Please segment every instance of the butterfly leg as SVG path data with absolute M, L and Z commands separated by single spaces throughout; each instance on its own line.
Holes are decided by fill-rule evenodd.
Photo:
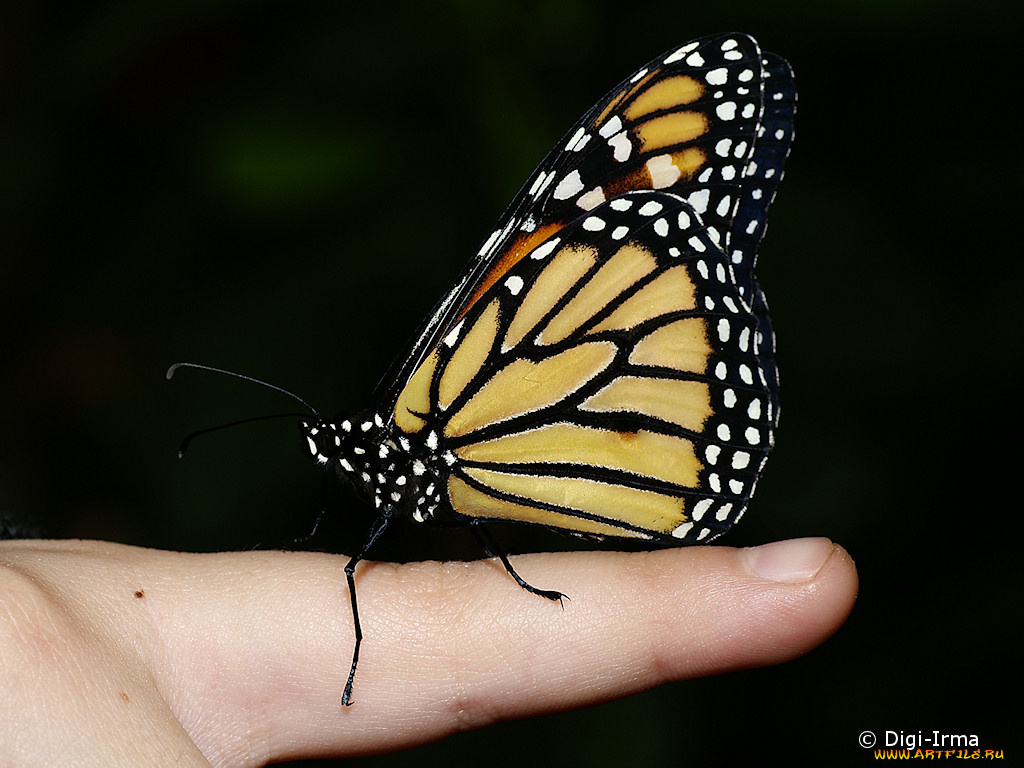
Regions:
M 374 523 L 359 552 L 351 558 L 344 568 L 348 584 L 354 625 L 355 642 L 351 666 L 342 699 L 343 706 L 348 706 L 352 704 L 352 692 L 362 638 L 361 624 L 359 619 L 354 574 L 358 562 L 365 558 L 369 550 L 382 534 L 390 521 L 390 515 L 386 513 L 379 516 Z
M 470 523 L 472 531 L 478 542 L 488 555 L 498 557 L 502 563 L 505 569 L 521 588 L 527 591 L 541 596 L 553 601 L 557 601 L 562 604 L 563 599 L 570 599 L 565 595 L 557 591 L 539 589 L 526 582 L 514 569 L 507 556 L 498 545 L 492 534 L 478 520 Z
M 323 500 L 314 520 L 311 529 L 303 535 L 291 538 L 287 544 L 281 548 L 288 550 L 288 549 L 306 544 L 316 536 L 319 530 L 320 526 L 327 514 L 328 506 L 326 501 L 328 492 L 328 487 L 329 475 L 325 472 L 321 477 L 321 499 Z
M 288 549 L 306 544 L 316 536 L 319 530 L 321 524 L 326 515 L 327 511 L 327 507 L 321 507 L 317 514 L 309 531 L 299 536 L 291 538 L 283 548 Z

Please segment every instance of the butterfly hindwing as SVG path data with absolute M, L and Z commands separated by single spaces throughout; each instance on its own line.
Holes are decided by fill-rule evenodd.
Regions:
M 511 519 L 579 533 L 671 541 L 707 540 L 728 527 L 743 511 L 772 438 L 772 407 L 756 346 L 757 320 L 740 299 L 727 258 L 691 206 L 675 195 L 637 191 L 595 207 L 537 247 L 490 287 L 435 349 L 398 400 L 396 423 L 410 435 L 427 435 L 448 462 L 446 501 L 459 516 L 478 519 Z

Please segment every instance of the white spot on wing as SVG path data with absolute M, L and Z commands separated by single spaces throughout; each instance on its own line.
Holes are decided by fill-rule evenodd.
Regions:
M 554 198 L 560 200 L 565 200 L 574 196 L 583 191 L 584 187 L 578 170 L 574 170 L 561 179 L 553 193 Z
M 538 175 L 529 189 L 528 194 L 535 197 L 544 184 L 549 175 L 542 171 Z
M 693 192 L 688 196 L 687 201 L 694 209 L 698 214 L 702 214 L 707 211 L 710 195 L 709 189 L 702 189 Z
M 684 58 L 685 56 L 698 47 L 700 41 L 692 41 L 679 49 L 667 57 L 664 61 L 665 64 L 669 64 L 674 63 Z
M 712 443 L 705 449 L 705 457 L 708 463 L 713 466 L 717 464 L 718 459 L 721 453 L 721 447 Z
M 686 522 L 674 529 L 671 535 L 676 538 L 683 539 L 694 526 L 694 522 Z M 693 519 L 697 519 L 695 514 Z
M 693 521 L 699 521 L 703 516 L 710 509 L 713 504 L 712 499 L 703 499 L 695 505 L 692 514 Z
M 706 82 L 712 86 L 724 85 L 728 79 L 728 70 L 723 67 L 709 71 L 706 75 Z
M 581 127 L 570 138 L 565 147 L 565 151 L 577 151 L 582 148 L 583 144 L 585 144 L 586 135 L 585 128 Z
M 618 162 L 623 162 L 631 156 L 632 145 L 626 132 L 622 131 L 608 139 L 608 144 L 613 150 L 613 158 Z
M 622 130 L 622 124 L 620 118 L 616 115 L 610 118 L 598 131 L 599 136 L 606 139 Z
M 461 320 L 444 338 L 444 344 L 449 347 L 453 347 L 457 342 L 462 329 L 463 323 Z
M 495 230 L 490 234 L 481 247 L 478 253 L 483 254 L 489 251 L 500 234 L 500 230 Z
M 582 209 L 588 211 L 602 204 L 605 200 L 605 196 L 601 187 L 598 186 L 578 198 L 576 204 Z
M 669 187 L 673 184 L 680 178 L 681 174 L 680 170 L 675 166 L 670 155 L 667 154 L 654 157 L 648 160 L 646 164 L 646 168 L 651 178 L 653 189 L 663 189 Z
M 536 248 L 531 253 L 531 258 L 535 260 L 542 260 L 552 253 L 560 242 L 560 237 L 555 237 L 545 242 Z

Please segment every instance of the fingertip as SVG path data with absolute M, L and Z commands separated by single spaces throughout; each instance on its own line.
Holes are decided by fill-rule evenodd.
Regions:
M 763 545 L 740 550 L 750 571 L 761 578 L 774 582 L 795 583 L 812 580 L 820 572 L 835 550 L 835 545 L 830 539 L 823 537 L 808 537 L 767 543 Z
M 838 631 L 851 613 L 856 601 L 859 581 L 855 564 L 846 549 L 827 538 L 811 537 L 774 542 L 739 551 L 743 565 L 761 582 L 760 599 L 769 614 L 763 618 L 774 625 L 771 631 L 765 630 L 765 637 L 771 637 L 779 662 L 794 658 L 813 650 Z

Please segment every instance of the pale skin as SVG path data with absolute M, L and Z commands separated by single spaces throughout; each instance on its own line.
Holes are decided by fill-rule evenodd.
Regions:
M 494 559 L 469 563 L 359 564 L 357 583 L 365 638 L 351 708 L 340 705 L 352 647 L 352 624 L 342 556 L 270 551 L 190 555 L 93 541 L 4 541 L 0 551 L 0 766 L 262 766 L 272 761 L 400 750 L 494 722 L 596 704 L 673 681 L 783 662 L 808 652 L 835 632 L 851 611 L 857 591 L 857 570 L 846 551 L 826 539 L 800 539 L 757 548 L 695 547 L 646 553 L 582 552 L 512 557 L 516 570 L 532 584 L 568 594 L 564 607 L 519 589 Z

